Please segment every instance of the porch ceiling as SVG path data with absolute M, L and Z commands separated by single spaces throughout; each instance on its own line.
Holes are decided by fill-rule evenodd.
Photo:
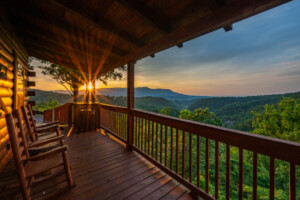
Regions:
M 27 49 L 29 55 L 68 67 L 77 68 L 87 71 L 106 71 L 123 65 L 132 60 L 137 60 L 173 46 L 180 45 L 186 41 L 220 28 L 227 28 L 231 24 L 289 1 L 289 0 L 201 0 L 174 0 L 170 1 L 154 0 L 98 0 L 51 0 L 47 1 L 33 0 L 4 0 L 0 4 L 6 11 L 19 36 Z

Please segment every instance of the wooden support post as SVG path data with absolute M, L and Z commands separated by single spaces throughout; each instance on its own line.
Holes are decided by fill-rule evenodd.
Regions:
M 90 100 L 89 95 L 90 97 L 90 94 L 88 88 L 89 83 L 87 80 L 86 85 L 86 96 L 85 100 L 87 104 Z
M 134 107 L 134 66 L 135 62 L 131 61 L 128 63 L 127 76 L 127 146 L 128 150 L 132 151 L 132 144 L 133 138 L 134 124 L 133 120 L 134 120 L 133 116 L 131 112 L 131 111 Z
M 92 90 L 90 91 L 91 93 L 91 101 L 94 103 L 96 100 L 96 95 L 95 88 L 96 90 L 95 85 L 95 78 L 92 82 Z
M 13 109 L 17 109 L 17 94 L 18 96 L 17 92 L 18 86 L 17 87 L 18 75 L 18 63 L 17 54 L 14 50 L 13 52 L 13 59 L 14 57 L 13 64 L 13 75 L 14 73 L 13 82 Z
M 78 100 L 78 87 L 77 83 L 73 83 L 73 88 L 74 92 L 73 96 L 74 94 L 73 98 L 73 102 L 77 102 Z

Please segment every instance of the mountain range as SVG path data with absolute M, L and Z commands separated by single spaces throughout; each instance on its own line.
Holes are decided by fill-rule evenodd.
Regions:
M 169 89 L 153 89 L 146 87 L 139 87 L 135 88 L 135 97 L 149 97 L 147 96 L 156 97 L 161 97 L 170 100 L 193 100 L 202 98 L 206 98 L 208 96 L 199 96 L 187 95 L 175 92 Z M 127 96 L 127 88 L 100 88 L 96 89 L 96 95 L 111 96 L 119 97 L 123 96 Z M 67 91 L 63 90 L 56 90 L 52 92 L 67 94 L 68 94 Z M 85 92 L 84 90 L 80 90 L 78 94 L 84 94 Z

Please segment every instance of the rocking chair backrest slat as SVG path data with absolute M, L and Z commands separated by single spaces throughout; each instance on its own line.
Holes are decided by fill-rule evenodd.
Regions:
M 21 154 L 22 161 L 28 158 L 29 156 L 28 147 L 27 149 L 27 144 L 25 136 L 25 132 L 24 131 L 22 122 L 20 114 L 18 110 L 14 110 L 12 113 L 13 121 L 14 123 L 13 128 L 14 130 L 16 135 L 18 147 Z M 8 126 L 7 129 L 12 128 Z
M 22 188 L 22 192 L 24 199 L 29 199 L 29 189 L 28 184 L 26 180 L 26 176 L 23 161 L 28 158 L 29 158 L 29 155 L 25 138 L 24 130 L 22 125 L 22 121 L 18 110 L 14 110 L 12 114 L 7 114 L 5 115 L 10 142 L 16 167 L 21 188 Z
M 30 118 L 28 114 L 26 114 L 30 111 L 28 111 L 28 107 L 27 106 L 23 106 L 21 107 L 23 115 L 27 129 L 29 133 L 30 139 L 32 142 L 36 141 L 37 138 L 35 134 L 35 126 L 33 118 L 31 120 Z

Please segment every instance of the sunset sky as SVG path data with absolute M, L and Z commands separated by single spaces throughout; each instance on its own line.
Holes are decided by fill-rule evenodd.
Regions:
M 165 88 L 181 93 L 193 95 L 236 96 L 267 94 L 295 92 L 300 90 L 300 1 L 293 1 L 284 5 L 234 24 L 233 25 L 233 31 L 227 32 L 221 29 L 183 44 L 183 48 L 174 47 L 156 54 L 154 58 L 148 57 L 138 61 L 136 65 L 135 73 L 135 87 Z M 49 90 L 53 90 L 64 89 L 49 77 L 42 75 L 36 67 L 37 74 L 36 83 L 36 89 Z M 107 87 L 126 87 L 126 73 L 121 81 L 110 81 Z M 36 60 L 33 65 L 39 64 Z

